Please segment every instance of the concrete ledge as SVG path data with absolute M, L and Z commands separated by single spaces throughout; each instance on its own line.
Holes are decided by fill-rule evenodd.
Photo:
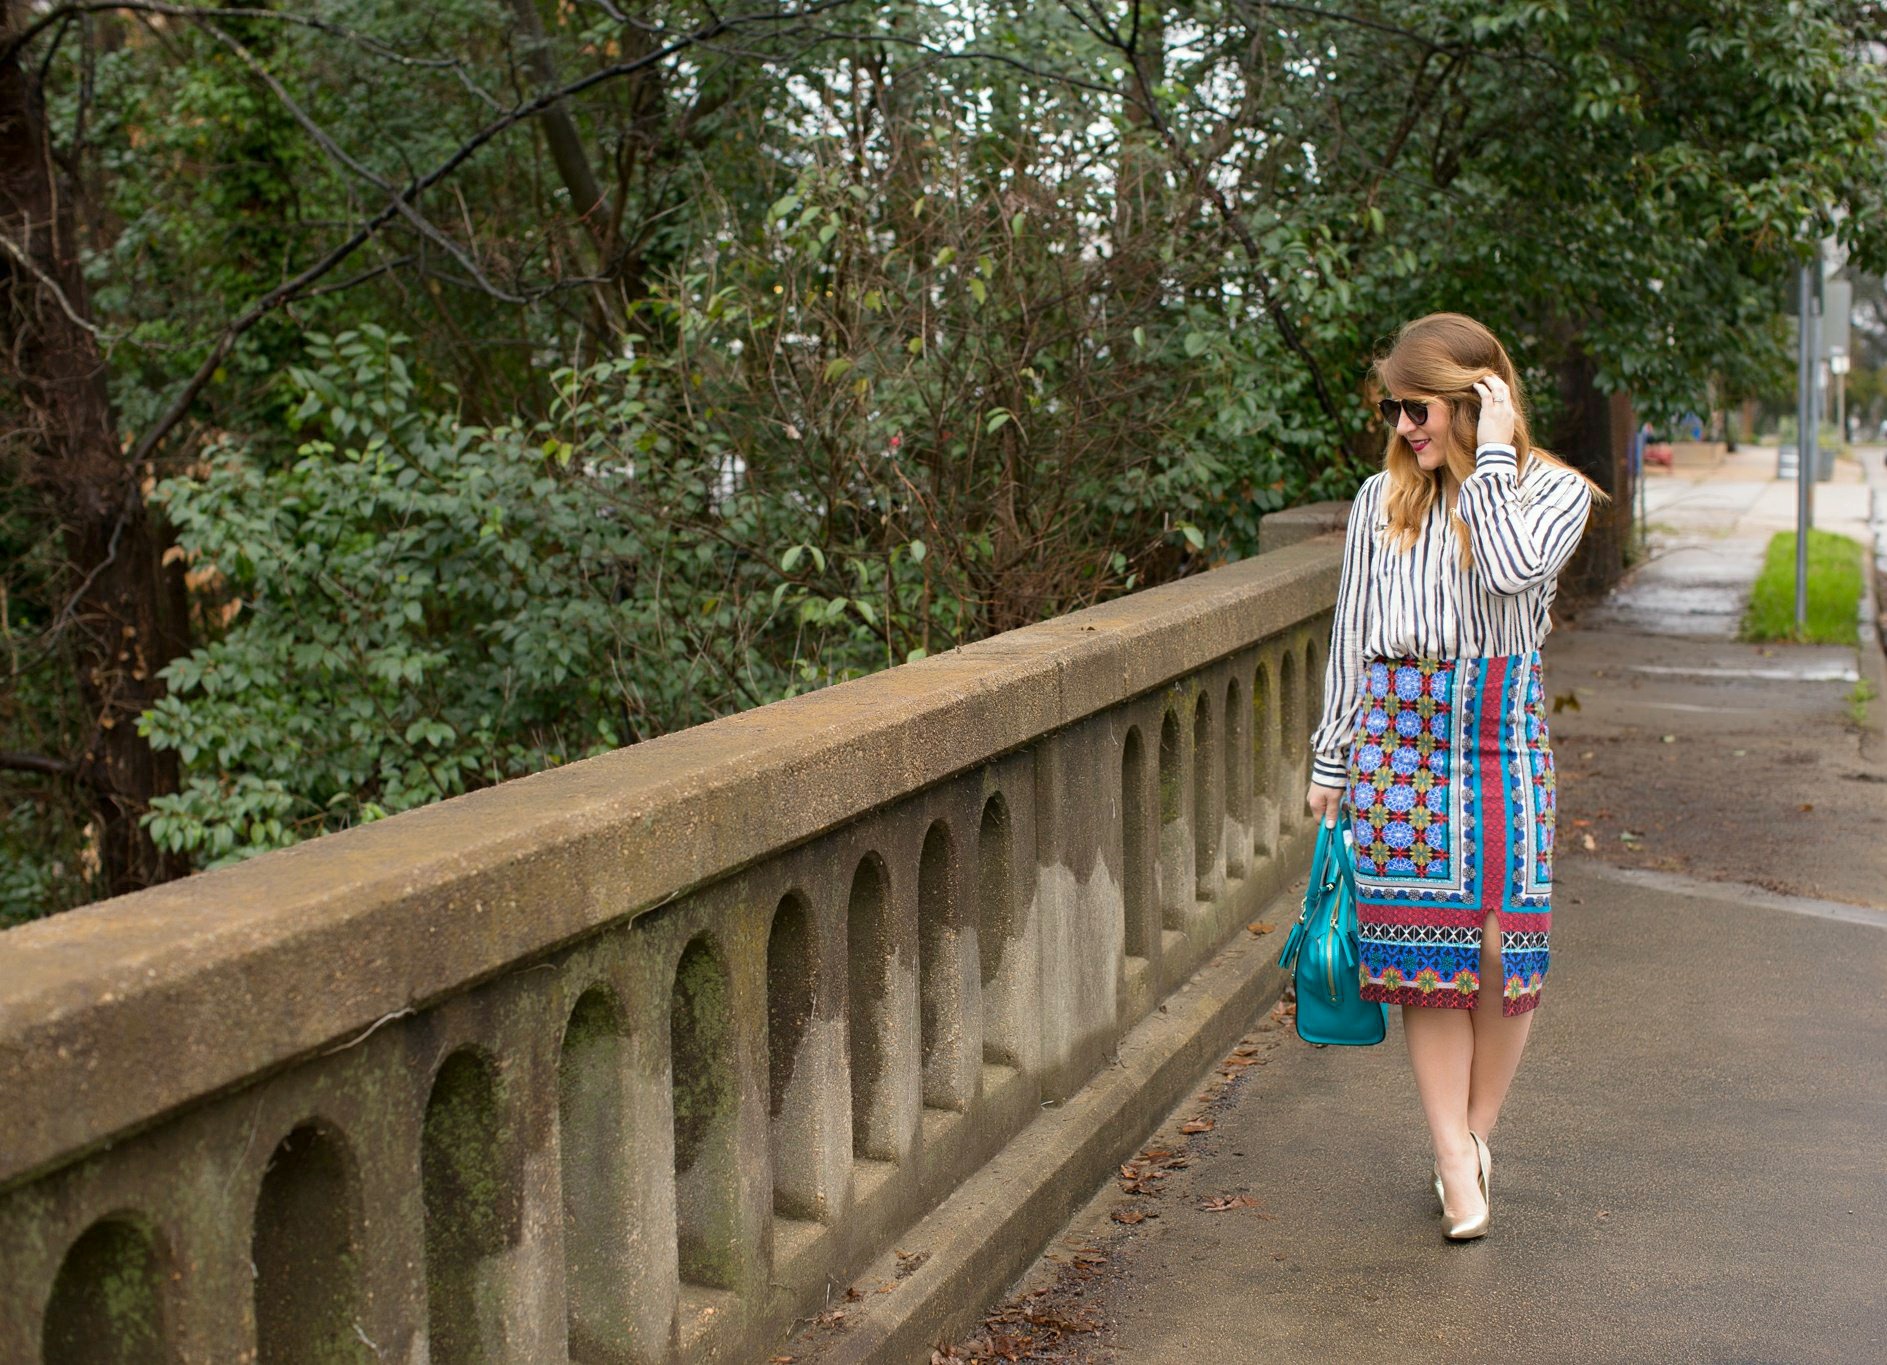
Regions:
M 0 1110 L 0 1190 L 202 1099 L 254 1080 L 634 916 L 1319 616 L 1335 598 L 1340 546 L 1302 544 L 891 670 L 208 873 L 0 933 L 0 1093 L 60 1098 Z
M 1259 551 L 1262 556 L 1328 534 L 1345 532 L 1352 503 L 1348 499 L 1301 505 L 1268 514 L 1261 519 L 1259 527 Z
M 917 1225 L 899 1237 L 899 1250 L 929 1255 L 901 1282 L 896 1250 L 882 1257 L 853 1279 L 868 1292 L 861 1303 L 848 1306 L 847 1326 L 839 1331 L 815 1328 L 795 1339 L 791 1352 L 799 1360 L 826 1365 L 865 1365 L 928 1361 L 936 1342 L 961 1335 L 976 1323 L 987 1304 L 1016 1279 L 1084 1203 L 1282 992 L 1286 979 L 1275 963 L 1282 935 L 1253 936 L 1239 928 L 1231 942 L 1122 1040 L 1117 1060 L 1059 1108 L 1044 1113 Z M 1296 917 L 1302 882 L 1275 898 L 1259 915 L 1281 925 Z M 898 1288 L 880 1296 L 868 1288 L 894 1282 Z

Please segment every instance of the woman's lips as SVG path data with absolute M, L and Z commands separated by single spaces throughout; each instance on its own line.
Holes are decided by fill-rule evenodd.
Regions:
M 1413 451 L 1419 453 L 1425 449 L 1430 443 L 1429 439 L 1423 438 L 1413 439 L 1409 442 Z

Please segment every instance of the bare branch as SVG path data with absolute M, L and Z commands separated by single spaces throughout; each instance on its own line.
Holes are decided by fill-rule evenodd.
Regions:
M 107 12 L 153 15 L 196 22 L 214 19 L 244 19 L 272 21 L 304 28 L 339 37 L 396 64 L 417 68 L 444 69 L 464 66 L 460 58 L 419 58 L 401 52 L 376 38 L 319 18 L 291 11 L 248 7 L 199 6 L 163 3 L 158 0 L 75 0 L 51 7 L 0 46 L 0 65 L 6 64 L 50 26 L 68 22 L 74 17 Z
M 24 247 L 3 230 L 0 230 L 0 244 L 15 261 L 33 275 L 43 288 L 49 291 L 69 320 L 102 342 L 104 333 L 97 326 L 80 316 L 61 287 L 34 262 Z
M 69 779 L 77 774 L 77 767 L 69 761 L 36 754 L 0 751 L 0 770 L 26 772 Z

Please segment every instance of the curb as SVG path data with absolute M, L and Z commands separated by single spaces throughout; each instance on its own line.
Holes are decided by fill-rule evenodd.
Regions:
M 1062 1105 L 1043 1114 L 899 1240 L 901 1249 L 926 1258 L 901 1280 L 897 1251 L 887 1252 L 852 1278 L 857 1286 L 897 1285 L 883 1296 L 870 1292 L 851 1308 L 840 1335 L 816 1327 L 779 1348 L 801 1362 L 836 1365 L 929 1360 L 938 1340 L 952 1340 L 976 1326 L 992 1302 L 1020 1277 L 1063 1227 L 1281 994 L 1286 978 L 1274 963 L 1281 937 L 1251 935 L 1241 927 L 1233 939 L 1122 1040 L 1116 1061 Z M 1296 918 L 1300 884 L 1282 891 L 1257 917 L 1282 924 Z

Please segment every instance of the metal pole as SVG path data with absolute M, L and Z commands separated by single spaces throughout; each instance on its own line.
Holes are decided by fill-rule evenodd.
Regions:
M 1795 625 L 1798 635 L 1805 632 L 1807 547 L 1815 456 L 1813 433 L 1816 425 L 1815 378 L 1816 331 L 1813 318 L 1814 271 L 1819 265 L 1818 257 L 1813 261 L 1804 263 L 1800 270 L 1798 294 L 1798 351 L 1797 532 L 1795 574 Z
M 1631 455 L 1631 467 L 1636 506 L 1638 546 L 1642 554 L 1648 545 L 1647 495 L 1646 488 L 1644 454 L 1647 441 L 1643 424 L 1641 421 L 1634 431 L 1630 445 Z

